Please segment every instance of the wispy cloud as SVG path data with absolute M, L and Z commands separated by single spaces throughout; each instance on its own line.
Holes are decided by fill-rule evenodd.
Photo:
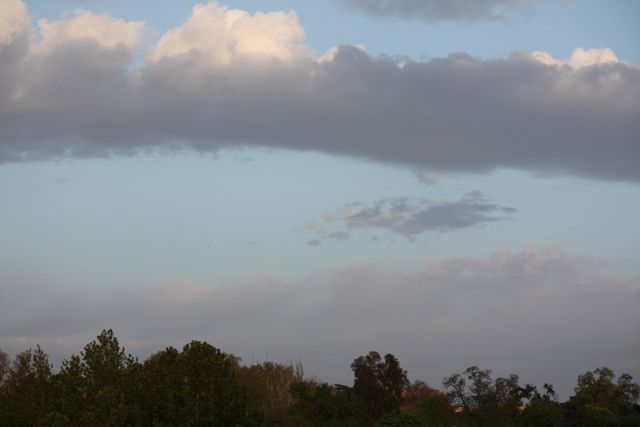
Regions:
M 476 191 L 468 193 L 459 200 L 451 201 L 441 201 L 423 200 L 416 202 L 403 197 L 399 198 L 382 199 L 369 204 L 354 202 L 347 203 L 340 212 L 329 212 L 322 216 L 325 220 L 325 225 L 320 222 L 310 224 L 306 227 L 313 231 L 316 236 L 312 241 L 314 246 L 319 244 L 324 240 L 335 239 L 344 240 L 350 237 L 349 230 L 360 229 L 382 229 L 412 239 L 425 232 L 449 232 L 457 230 L 510 219 L 512 214 L 516 213 L 518 209 L 507 206 L 501 206 L 488 200 L 481 192 Z M 337 225 L 341 226 L 344 230 L 334 231 Z

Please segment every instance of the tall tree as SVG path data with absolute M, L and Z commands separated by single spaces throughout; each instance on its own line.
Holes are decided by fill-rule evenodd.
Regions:
M 17 355 L 3 383 L 0 387 L 0 426 L 24 426 L 35 425 L 52 410 L 52 401 L 54 394 L 52 390 L 52 369 L 48 359 L 48 355 L 38 346 L 35 350 L 29 349 Z
M 184 381 L 185 405 L 190 415 L 190 425 L 197 426 L 219 425 L 224 426 L 242 425 L 246 417 L 246 396 L 237 376 L 238 366 L 238 358 L 224 353 L 207 343 L 198 341 L 193 341 L 184 347 L 180 356 L 179 369 Z
M 135 360 L 131 355 L 127 355 L 124 348 L 120 347 L 118 339 L 114 335 L 113 330 L 103 330 L 92 342 L 86 345 L 81 353 L 81 362 L 80 367 L 86 389 L 87 407 L 83 414 L 83 423 L 89 425 L 100 425 L 109 426 L 123 425 L 129 417 L 128 412 L 129 408 L 126 397 L 126 389 L 122 386 L 126 370 L 134 364 Z
M 77 355 L 72 355 L 70 358 L 63 361 L 59 372 L 54 378 L 54 385 L 56 393 L 56 410 L 67 419 L 70 425 L 79 425 L 83 415 L 89 404 L 87 397 L 87 387 L 81 358 Z
M 391 354 L 386 354 L 383 359 L 376 351 L 372 351 L 367 355 L 356 358 L 351 365 L 354 375 L 353 393 L 362 406 L 365 412 L 371 419 L 375 419 L 385 414 L 398 410 L 402 402 L 403 392 L 409 384 L 406 371 L 401 368 L 398 360 Z
M 140 380 L 138 384 L 142 411 L 142 416 L 149 425 L 161 427 L 177 426 L 181 425 L 191 418 L 186 410 L 186 386 L 185 379 L 181 372 L 180 363 L 180 352 L 171 346 L 164 350 L 154 354 L 144 361 Z
M 577 385 L 574 390 L 575 394 L 571 397 L 565 406 L 569 425 L 628 425 L 640 424 L 640 413 L 638 409 L 637 402 L 640 396 L 640 385 L 634 383 L 631 375 L 624 373 L 616 380 L 615 372 L 605 366 L 583 374 L 578 377 Z
M 293 397 L 291 393 L 291 385 L 303 381 L 303 372 L 301 364 L 284 365 L 271 362 L 266 362 L 261 364 L 239 367 L 239 378 L 247 393 L 248 412 L 254 417 L 262 418 L 264 425 L 282 426 L 288 422 L 289 410 L 293 402 Z

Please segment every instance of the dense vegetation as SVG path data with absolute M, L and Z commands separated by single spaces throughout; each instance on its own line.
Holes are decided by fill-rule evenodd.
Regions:
M 639 387 L 627 373 L 617 377 L 610 369 L 600 368 L 579 376 L 574 395 L 566 402 L 559 402 L 552 386 L 545 383 L 542 391 L 531 385 L 520 385 L 518 375 L 493 379 L 490 371 L 473 367 L 443 379 L 443 390 L 437 390 L 420 381 L 410 383 L 398 360 L 391 354 L 382 356 L 374 351 L 353 360 L 354 381 L 352 386 L 332 385 L 304 377 L 301 366 L 267 362 L 243 367 L 238 358 L 224 353 L 206 342 L 192 341 L 180 351 L 170 347 L 151 356 L 142 363 L 124 352 L 112 330 L 103 332 L 80 353 L 64 361 L 55 374 L 46 354 L 40 347 L 22 352 L 10 363 L 6 354 L 0 352 L 0 426 L 358 426 L 576 426 L 640 426 Z

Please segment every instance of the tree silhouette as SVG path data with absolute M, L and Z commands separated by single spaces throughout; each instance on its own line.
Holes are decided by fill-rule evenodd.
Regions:
M 388 354 L 382 358 L 376 351 L 372 351 L 367 355 L 356 358 L 351 365 L 354 375 L 353 393 L 359 401 L 367 415 L 372 419 L 399 409 L 402 402 L 403 392 L 409 384 L 406 371 L 401 368 L 399 363 L 395 356 Z

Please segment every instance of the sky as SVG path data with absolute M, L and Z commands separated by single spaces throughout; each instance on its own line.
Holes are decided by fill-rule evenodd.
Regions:
M 519 374 L 524 383 L 554 383 L 564 399 L 570 395 L 578 374 L 604 365 L 640 377 L 640 40 L 640 3 L 633 0 L 569 0 L 405 1 L 361 0 L 192 2 L 101 0 L 0 0 L 0 348 L 11 355 L 40 343 L 56 363 L 76 352 L 105 328 L 112 328 L 129 351 L 142 358 L 169 345 L 179 347 L 196 338 L 252 361 L 303 362 L 307 375 L 349 385 L 351 360 L 371 350 L 394 353 L 411 377 L 440 387 L 442 378 L 474 364 L 500 375 Z

